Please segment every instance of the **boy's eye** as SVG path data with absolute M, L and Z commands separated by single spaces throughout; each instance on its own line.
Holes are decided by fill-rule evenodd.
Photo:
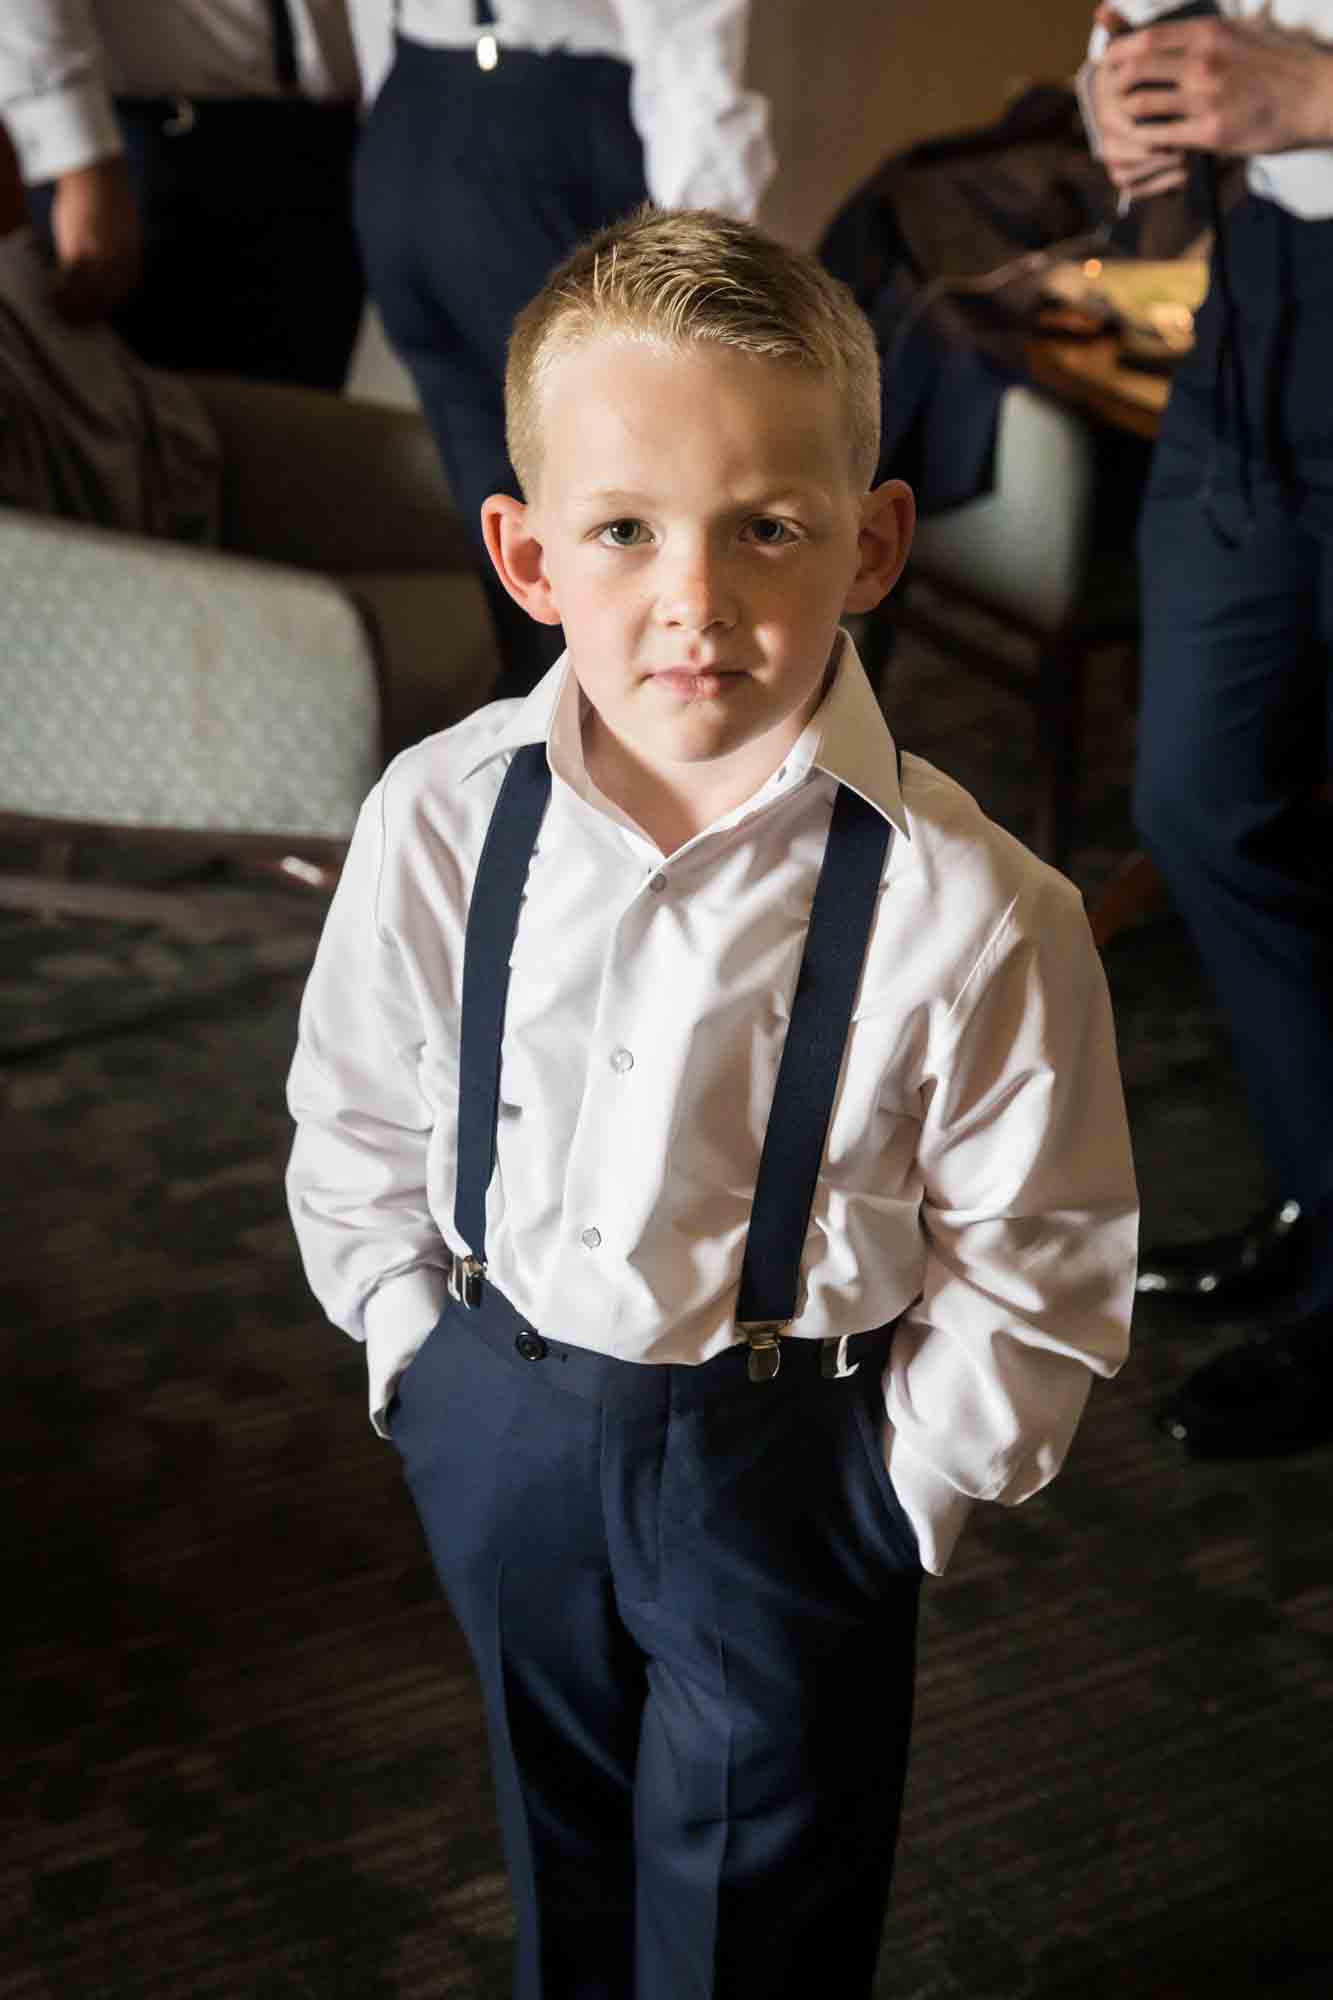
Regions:
M 765 547 L 776 547 L 796 539 L 788 523 L 776 517 L 757 517 L 749 523 L 749 533 L 756 542 Z
M 609 522 L 599 533 L 598 539 L 606 545 L 623 548 L 637 546 L 647 532 L 642 522 L 629 516 Z

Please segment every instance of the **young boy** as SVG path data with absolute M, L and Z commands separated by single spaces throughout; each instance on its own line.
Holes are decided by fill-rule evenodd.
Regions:
M 309 1277 L 332 1320 L 367 1343 L 372 1422 L 399 1447 L 437 1568 L 481 1673 L 517 1918 L 518 2000 L 799 2000 L 870 1992 L 903 1788 L 920 1572 L 942 1570 L 974 1498 L 1022 1501 L 1058 1470 L 1091 1384 L 1123 1360 L 1132 1287 L 1134 1191 L 1107 996 L 1078 897 L 935 770 L 896 749 L 839 617 L 877 605 L 904 564 L 914 509 L 901 481 L 877 486 L 879 368 L 868 324 L 816 262 L 712 214 L 644 212 L 591 241 L 555 273 L 514 329 L 507 380 L 510 450 L 527 497 L 485 503 L 486 542 L 504 587 L 541 622 L 563 624 L 568 652 L 525 701 L 495 704 L 398 758 L 365 805 L 305 997 L 289 1099 L 298 1125 L 289 1194 Z

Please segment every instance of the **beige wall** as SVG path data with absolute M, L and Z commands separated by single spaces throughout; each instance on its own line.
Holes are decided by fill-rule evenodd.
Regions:
M 751 82 L 770 97 L 780 167 L 761 216 L 768 227 L 796 242 L 811 243 L 839 203 L 886 155 L 919 139 L 995 116 L 1013 91 L 1029 81 L 1066 79 L 1083 59 L 1093 0 L 752 0 L 749 64 Z

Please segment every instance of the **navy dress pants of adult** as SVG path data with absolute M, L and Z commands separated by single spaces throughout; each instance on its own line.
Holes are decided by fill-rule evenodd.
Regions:
M 1139 827 L 1193 933 L 1223 1008 L 1277 1187 L 1315 1213 L 1333 1203 L 1333 811 L 1327 795 L 1333 727 L 1333 402 L 1329 390 L 1333 337 L 1333 222 L 1301 222 L 1270 203 L 1249 197 L 1228 218 L 1225 243 L 1235 304 L 1230 331 L 1241 365 L 1239 407 L 1218 280 L 1200 317 L 1196 351 L 1174 384 L 1142 519 L 1144 675 L 1136 806 Z M 1324 1231 L 1309 1306 L 1333 1308 L 1333 1226 Z
M 887 1329 L 852 1375 L 823 1377 L 819 1341 L 789 1341 L 776 1379 L 749 1381 L 745 1344 L 699 1366 L 636 1365 L 535 1336 L 490 1287 L 475 1311 L 452 1302 L 401 1380 L 390 1423 L 441 1581 L 473 1651 L 483 1691 L 517 1924 L 516 2000 L 862 2000 L 871 1992 L 896 1838 L 910 1724 L 920 1572 L 913 1532 L 893 1493 L 879 1445 Z
M 232 100 L 120 100 L 117 113 L 144 237 L 142 280 L 113 323 L 142 360 L 167 369 L 223 373 L 338 391 L 343 383 L 363 312 L 364 283 L 352 215 L 352 177 L 358 128 L 356 105 L 283 98 Z M 48 241 L 52 186 L 34 190 L 31 205 L 36 226 Z
M 574 245 L 646 201 L 642 146 L 629 112 L 630 69 L 609 57 L 503 50 L 494 70 L 481 71 L 471 50 L 429 48 L 400 36 L 392 69 L 369 117 L 358 164 L 356 214 L 369 282 L 390 342 L 408 368 L 441 454 L 446 477 L 474 540 L 506 670 L 499 694 L 526 692 L 564 644 L 558 629 L 538 626 L 503 592 L 481 540 L 480 507 L 490 493 L 521 495 L 505 446 L 503 387 L 506 347 L 515 316 Z

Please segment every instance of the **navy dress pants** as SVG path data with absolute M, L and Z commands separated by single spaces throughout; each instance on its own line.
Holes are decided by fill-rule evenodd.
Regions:
M 299 99 L 205 100 L 186 105 L 164 100 L 121 100 L 116 109 L 145 239 L 141 282 L 113 323 L 139 356 L 150 365 L 340 390 L 363 314 L 364 284 L 352 216 L 352 175 L 358 129 L 358 107 Z M 52 186 L 34 190 L 31 204 L 35 225 L 48 242 Z
M 1333 809 L 1326 794 L 1333 729 L 1333 222 L 1299 222 L 1268 203 L 1249 199 L 1227 223 L 1243 394 L 1238 407 L 1216 283 L 1200 319 L 1198 346 L 1173 388 L 1140 528 L 1144 608 L 1144 678 L 1136 802 L 1138 825 L 1190 927 L 1224 1011 L 1277 1188 L 1315 1211 L 1333 1202 Z M 1333 1306 L 1333 1228 L 1325 1231 L 1310 1306 Z
M 441 454 L 447 479 L 475 543 L 506 669 L 502 695 L 527 691 L 564 644 L 558 629 L 536 625 L 499 586 L 481 540 L 480 505 L 490 493 L 521 495 L 505 446 L 503 383 L 506 347 L 515 316 L 575 244 L 646 201 L 642 145 L 629 114 L 629 69 L 609 57 L 504 50 L 494 71 L 480 70 L 471 51 L 431 48 L 399 37 L 394 64 L 369 118 L 358 161 L 356 212 L 369 283 L 390 341 L 408 369 Z
M 788 1341 L 776 1380 L 751 1383 L 743 1345 L 699 1367 L 635 1365 L 534 1335 L 490 1287 L 475 1311 L 452 1302 L 401 1381 L 390 1424 L 440 1579 L 471 1647 L 481 1679 L 518 1930 L 514 2000 L 808 2000 L 824 1991 L 846 2000 L 870 1994 L 889 1884 L 910 1727 L 920 1569 L 912 1529 L 894 1494 L 882 1459 L 880 1378 L 890 1332 L 847 1378 L 823 1378 L 819 1342 Z

